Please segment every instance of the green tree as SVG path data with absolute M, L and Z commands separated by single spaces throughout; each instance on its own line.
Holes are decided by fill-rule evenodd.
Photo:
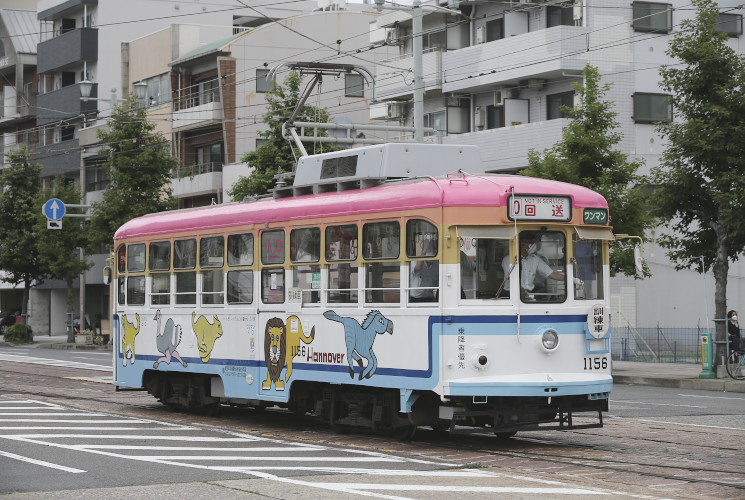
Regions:
M 41 257 L 38 242 L 44 235 L 40 229 L 40 221 L 46 221 L 42 214 L 42 203 L 39 196 L 41 189 L 40 175 L 42 167 L 31 162 L 31 152 L 27 147 L 7 152 L 7 159 L 10 166 L 3 170 L 0 176 L 0 247 L 0 267 L 6 274 L 5 280 L 14 285 L 24 284 L 21 314 L 27 314 L 28 303 L 31 286 L 43 282 L 48 276 L 50 271 L 46 261 Z
M 693 0 L 697 11 L 695 18 L 684 21 L 669 43 L 667 54 L 678 64 L 662 67 L 662 87 L 670 93 L 677 120 L 659 125 L 659 130 L 668 142 L 658 168 L 653 169 L 653 183 L 656 187 L 653 198 L 656 213 L 670 231 L 658 240 L 678 269 L 692 268 L 700 272 L 713 269 L 715 284 L 715 318 L 725 318 L 727 309 L 726 296 L 729 261 L 737 259 L 745 247 L 745 162 L 745 59 L 726 44 L 727 36 L 716 31 L 718 5 L 710 0 Z M 725 324 L 718 321 L 716 339 L 725 340 Z M 724 348 L 720 345 L 714 360 L 719 360 Z
M 537 177 L 557 180 L 584 186 L 602 194 L 608 202 L 612 226 L 615 233 L 643 236 L 644 230 L 653 224 L 645 205 L 644 194 L 641 187 L 643 179 L 636 173 L 642 164 L 631 160 L 616 147 L 623 137 L 617 130 L 619 124 L 616 119 L 617 113 L 612 110 L 613 103 L 602 99 L 610 88 L 608 84 L 602 85 L 598 68 L 588 64 L 584 71 L 585 83 L 573 85 L 579 100 L 574 107 L 561 109 L 572 121 L 564 128 L 562 140 L 542 153 L 532 149 L 528 154 L 529 167 L 522 174 Z M 611 252 L 611 274 L 620 272 L 640 279 L 634 264 L 633 240 L 621 240 L 613 245 Z M 645 268 L 643 276 L 649 275 Z
M 37 232 L 42 235 L 38 242 L 39 254 L 42 262 L 48 267 L 50 276 L 56 279 L 62 280 L 66 283 L 67 293 L 66 305 L 68 314 L 74 313 L 75 296 L 72 282 L 82 273 L 93 265 L 81 256 L 81 251 L 87 243 L 86 225 L 84 219 L 76 217 L 65 217 L 61 230 L 47 230 L 47 220 L 42 217 L 37 223 Z M 67 204 L 79 204 L 81 199 L 80 189 L 73 183 L 61 176 L 55 180 L 53 189 L 42 191 L 39 196 L 37 206 L 42 206 L 45 201 L 55 197 Z M 68 342 L 74 342 L 74 333 L 71 328 L 68 332 Z M 81 317 L 81 325 L 84 324 Z
M 98 248 L 112 246 L 114 232 L 124 223 L 138 216 L 176 208 L 176 202 L 169 187 L 172 172 L 179 164 L 178 158 L 171 155 L 169 143 L 163 135 L 155 131 L 155 125 L 147 121 L 145 108 L 138 104 L 135 98 L 131 97 L 113 110 L 108 129 L 99 131 L 98 138 L 105 146 L 101 153 L 109 158 L 104 165 L 111 183 L 104 193 L 103 200 L 93 204 L 90 228 L 91 245 Z
M 302 81 L 298 72 L 291 70 L 283 85 L 277 84 L 266 96 L 268 109 L 263 118 L 269 129 L 258 134 L 267 141 L 255 150 L 245 154 L 241 160 L 254 170 L 247 176 L 240 178 L 229 191 L 229 195 L 235 200 L 239 201 L 248 196 L 264 195 L 276 185 L 275 175 L 294 171 L 296 161 L 291 142 L 282 135 L 283 126 L 292 114 L 300 100 L 299 88 Z M 305 105 L 297 116 L 296 121 L 329 122 L 329 116 L 327 110 Z M 337 149 L 327 144 L 319 143 L 312 147 L 317 154 Z M 312 136 L 314 131 L 306 128 L 305 135 Z M 327 136 L 325 130 L 318 130 L 318 136 Z

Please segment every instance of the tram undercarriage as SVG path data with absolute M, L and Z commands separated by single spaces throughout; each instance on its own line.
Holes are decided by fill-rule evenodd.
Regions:
M 339 385 L 309 382 L 296 382 L 292 386 L 289 402 L 275 405 L 287 408 L 295 413 L 315 415 L 339 432 L 346 432 L 355 429 L 364 429 L 387 433 L 401 440 L 412 437 L 417 426 L 425 426 L 454 433 L 482 432 L 486 429 L 501 437 L 509 437 L 520 431 L 540 429 L 570 430 L 603 427 L 603 412 L 608 410 L 608 398 L 589 399 L 586 395 L 555 397 L 529 397 L 451 398 L 445 407 L 437 394 L 421 393 L 409 414 L 399 412 L 400 403 L 399 390 Z M 164 405 L 190 410 L 215 412 L 221 404 L 259 408 L 275 406 L 271 401 L 214 397 L 210 391 L 210 375 L 147 371 L 145 375 L 144 388 Z M 586 417 L 596 417 L 597 421 L 577 423 L 573 419 L 581 413 Z

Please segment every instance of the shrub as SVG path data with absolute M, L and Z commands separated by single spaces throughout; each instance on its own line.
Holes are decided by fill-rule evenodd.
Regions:
M 23 343 L 30 343 L 33 339 L 30 327 L 23 323 L 17 323 L 7 328 L 4 338 L 6 342 Z

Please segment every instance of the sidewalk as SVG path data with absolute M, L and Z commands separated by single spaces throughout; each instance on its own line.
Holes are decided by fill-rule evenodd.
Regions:
M 715 379 L 702 379 L 698 377 L 702 370 L 701 364 L 646 363 L 642 362 L 618 361 L 612 361 L 612 368 L 613 379 L 615 384 L 642 385 L 676 388 L 692 390 L 702 390 L 739 393 L 745 393 L 745 381 L 734 380 L 728 377 Z M 36 335 L 34 339 L 34 344 L 23 347 L 62 349 L 95 350 L 111 350 L 113 345 L 67 344 L 67 335 L 51 336 Z M 0 346 L 10 345 L 0 340 Z

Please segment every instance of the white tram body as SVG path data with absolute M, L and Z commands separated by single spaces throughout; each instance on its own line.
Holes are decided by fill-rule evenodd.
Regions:
M 330 153 L 301 159 L 293 186 L 277 188 L 274 198 L 148 215 L 128 222 L 116 233 L 115 386 L 145 389 L 166 404 L 198 408 L 227 404 L 263 407 L 276 405 L 321 416 L 335 426 L 359 426 L 406 432 L 421 425 L 458 430 L 489 428 L 501 436 L 547 424 L 566 429 L 601 425 L 612 387 L 609 326 L 608 243 L 612 240 L 606 199 L 591 190 L 568 184 L 520 176 L 456 174 L 480 169 L 477 149 L 463 146 L 392 144 Z M 574 421 L 583 411 L 593 418 Z

